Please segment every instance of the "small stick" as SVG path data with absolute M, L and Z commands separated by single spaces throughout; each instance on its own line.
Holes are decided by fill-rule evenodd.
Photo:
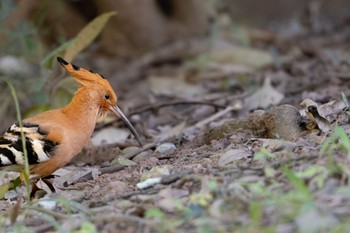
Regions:
M 68 217 L 70 216 L 66 215 L 56 212 L 52 211 L 48 209 L 42 208 L 35 206 L 25 206 L 24 208 L 28 209 L 29 210 L 34 210 L 51 216 L 59 219 L 65 219 L 70 218 Z
M 209 116 L 211 117 L 206 118 L 201 121 L 198 122 L 194 125 L 188 128 L 184 131 L 185 134 L 190 132 L 195 129 L 200 129 L 204 127 L 207 124 L 221 117 L 234 110 L 236 110 L 240 109 L 240 105 L 236 104 L 238 105 L 230 106 L 228 106 L 228 107 L 221 111 L 216 113 L 216 114 Z
M 207 105 L 212 106 L 216 108 L 224 108 L 227 106 L 216 104 L 211 102 L 205 101 L 201 101 L 189 100 L 191 101 L 185 100 L 176 100 L 176 101 L 161 103 L 153 105 L 147 106 L 143 108 L 133 111 L 128 114 L 129 116 L 142 113 L 142 112 L 151 111 L 157 110 L 157 109 L 174 105 L 179 105 L 183 104 L 192 105 Z
M 148 150 L 152 148 L 156 147 L 157 144 L 155 143 L 150 143 L 152 144 L 148 144 L 141 148 L 137 150 L 133 151 L 128 154 L 122 157 L 126 158 L 124 159 L 128 159 L 131 160 L 132 159 L 137 155 L 143 152 L 144 151 Z

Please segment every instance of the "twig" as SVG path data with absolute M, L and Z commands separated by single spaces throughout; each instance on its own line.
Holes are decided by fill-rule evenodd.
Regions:
M 122 165 L 116 164 L 118 165 L 107 166 L 109 167 L 104 167 L 100 169 L 102 175 L 103 174 L 112 173 L 123 170 L 123 169 L 128 166 Z
M 61 219 L 65 219 L 69 218 L 69 216 L 56 212 L 43 208 L 42 208 L 35 206 L 26 206 L 23 208 L 30 210 L 34 210 L 51 216 L 57 218 Z
M 49 232 L 49 231 L 54 229 L 54 226 L 50 223 L 45 223 L 47 224 L 42 224 L 39 226 L 33 228 L 34 232 L 37 233 L 42 233 Z
M 170 102 L 160 103 L 153 105 L 147 106 L 143 108 L 136 110 L 133 111 L 128 114 L 129 116 L 142 113 L 142 112 L 151 111 L 157 110 L 157 109 L 174 105 L 181 105 L 185 104 L 190 105 L 207 105 L 212 106 L 216 108 L 224 108 L 227 106 L 216 104 L 211 102 L 205 101 L 187 100 L 176 100 Z
M 132 215 L 114 214 L 113 213 L 109 214 L 100 216 L 95 216 L 92 220 L 95 222 L 105 222 L 103 223 L 110 222 L 126 221 L 131 222 L 136 222 L 140 224 L 157 224 L 161 222 L 154 220 L 146 220 L 143 218 L 137 217 Z
M 195 125 L 188 128 L 183 132 L 186 134 L 196 129 L 200 129 L 202 128 L 209 123 L 216 120 L 217 119 L 221 117 L 234 110 L 237 110 L 241 108 L 241 106 L 236 105 L 234 106 L 229 106 L 223 110 L 215 114 L 210 116 L 211 117 L 206 118 L 201 121 L 197 122 Z
M 112 173 L 123 170 L 126 166 L 125 165 L 121 165 L 117 164 L 118 165 L 113 165 L 106 167 L 102 167 L 100 170 L 100 175 L 110 173 Z M 79 183 L 86 182 L 90 180 L 93 180 L 93 177 L 92 172 L 90 172 L 76 180 L 71 184 L 73 185 Z
M 97 212 L 105 209 L 109 209 L 111 207 L 112 201 L 117 201 L 121 199 L 128 199 L 133 196 L 138 195 L 152 195 L 157 193 L 161 190 L 160 189 L 154 188 L 153 189 L 137 191 L 134 191 L 119 195 L 120 196 L 111 196 L 102 202 L 101 200 L 97 201 L 93 201 L 89 202 L 88 207 L 92 208 L 91 211 L 93 212 Z
M 137 150 L 133 151 L 128 154 L 124 156 L 123 157 L 127 159 L 131 159 L 130 160 L 134 158 L 137 155 L 143 152 L 144 151 L 148 150 L 152 148 L 156 147 L 157 143 L 150 143 L 152 144 L 148 144 L 144 146 L 144 147 Z

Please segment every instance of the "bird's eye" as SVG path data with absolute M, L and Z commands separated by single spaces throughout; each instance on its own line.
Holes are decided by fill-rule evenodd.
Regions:
M 109 94 L 105 94 L 105 99 L 107 99 L 107 101 L 110 97 L 110 95 Z

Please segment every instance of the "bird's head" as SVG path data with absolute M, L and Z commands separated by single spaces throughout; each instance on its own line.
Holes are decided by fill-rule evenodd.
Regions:
M 128 127 L 142 148 L 141 141 L 135 129 L 127 118 L 120 109 L 117 104 L 117 96 L 108 80 L 99 74 L 85 69 L 69 63 L 60 57 L 56 57 L 58 61 L 73 78 L 84 87 L 89 89 L 89 93 L 99 106 L 101 114 L 106 112 L 110 111 L 119 116 Z

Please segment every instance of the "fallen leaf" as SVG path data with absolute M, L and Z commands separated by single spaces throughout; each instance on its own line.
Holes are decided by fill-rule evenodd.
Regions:
M 284 97 L 284 95 L 280 93 L 272 87 L 270 78 L 268 77 L 267 77 L 264 82 L 263 86 L 256 92 L 252 95 L 246 98 L 245 101 L 245 109 L 250 110 L 251 110 L 259 108 L 263 108 L 264 109 L 270 106 L 279 104 Z
M 51 194 L 53 192 L 47 183 L 45 182 L 41 179 L 39 179 L 36 183 L 37 188 L 38 188 L 45 191 L 47 194 Z
M 130 133 L 128 130 L 116 128 L 114 127 L 107 127 L 109 128 L 105 128 L 99 131 L 95 134 L 93 136 L 91 139 L 93 145 L 98 146 L 102 144 L 103 144 L 124 143 L 128 137 L 129 137 Z
M 304 99 L 300 104 L 304 109 L 300 111 L 302 115 L 306 115 L 309 120 L 310 120 L 310 124 L 306 125 L 309 130 L 313 130 L 316 126 L 323 132 L 327 133 L 331 130 L 331 126 L 329 121 L 327 120 L 325 115 L 320 113 L 318 109 L 319 109 L 318 104 L 315 102 L 309 99 Z
M 176 148 L 176 146 L 172 143 L 164 143 L 160 145 L 156 148 L 155 152 L 161 153 L 165 153 L 169 151 L 175 150 Z
M 175 78 L 169 77 L 163 77 L 153 76 L 148 79 L 149 85 L 152 92 L 156 95 L 162 95 L 171 97 L 190 98 L 204 93 L 205 91 L 201 86 L 192 84 L 191 83 L 187 83 L 182 76 L 174 77 Z
M 186 125 L 186 122 L 184 121 L 170 129 L 165 131 L 160 134 L 156 135 L 155 138 L 160 141 L 162 141 L 166 140 L 170 138 L 179 136 L 183 131 Z
M 275 151 L 279 150 L 283 148 L 283 150 L 289 150 L 291 151 L 295 149 L 298 145 L 297 143 L 289 141 L 278 139 L 270 139 L 258 138 L 260 139 L 256 139 L 261 142 L 261 147 L 265 148 L 269 151 Z
M 62 169 L 62 168 L 58 170 L 54 173 L 55 175 L 59 174 L 63 174 L 63 175 L 59 177 L 55 177 L 53 180 L 54 183 L 60 186 L 63 186 L 71 184 L 75 182 L 81 178 L 91 173 L 93 179 L 97 178 L 100 173 L 99 169 L 97 168 L 91 167 L 87 168 L 87 167 L 77 169 L 75 166 L 69 173 L 69 171 L 66 166 L 66 168 Z M 66 171 L 61 171 L 64 170 Z
M 339 113 L 341 112 L 347 107 L 343 100 L 337 99 L 324 104 L 318 106 L 318 111 L 320 114 L 320 115 L 325 117 L 328 119 L 330 115 Z
M 223 167 L 221 166 L 226 166 L 233 162 L 244 158 L 249 158 L 247 157 L 252 156 L 252 152 L 249 149 L 243 148 L 239 149 L 232 149 L 228 150 L 221 155 L 218 161 L 218 166 Z
M 230 64 L 230 63 L 246 65 L 246 66 L 254 68 L 260 68 L 268 66 L 273 63 L 273 58 L 271 54 L 264 51 L 252 48 L 240 47 L 236 46 L 232 46 L 227 48 L 221 49 L 216 49 L 208 53 L 211 60 L 217 63 Z

